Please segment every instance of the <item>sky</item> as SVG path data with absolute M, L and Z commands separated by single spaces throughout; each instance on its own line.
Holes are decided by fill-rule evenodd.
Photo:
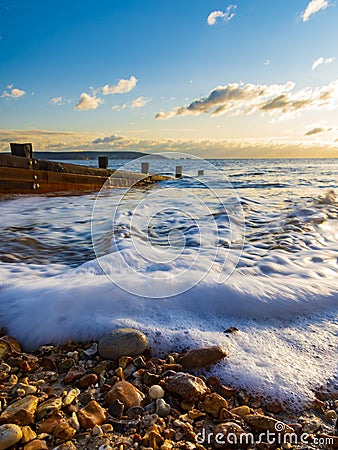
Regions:
M 159 0 L 70 0 L 0 0 L 0 151 L 8 151 L 10 141 L 32 142 L 36 150 L 100 150 L 181 151 L 204 157 L 338 157 L 338 8 L 333 0 Z

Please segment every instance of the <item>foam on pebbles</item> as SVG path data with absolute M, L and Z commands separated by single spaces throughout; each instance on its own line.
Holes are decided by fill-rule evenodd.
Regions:
M 251 395 L 244 390 L 224 385 L 219 377 L 198 371 L 198 375 L 186 372 L 187 356 L 197 355 L 198 365 L 203 354 L 204 364 L 224 354 L 223 350 L 212 348 L 191 350 L 185 354 L 173 353 L 164 359 L 153 357 L 149 348 L 139 354 L 140 349 L 121 355 L 124 344 L 115 355 L 115 359 L 103 358 L 95 342 L 85 344 L 69 343 L 62 346 L 44 346 L 32 354 L 22 353 L 19 346 L 12 337 L 4 337 L 0 339 L 3 357 L 0 366 L 1 386 L 0 449 L 19 448 L 23 450 L 83 450 L 92 449 L 109 450 L 113 449 L 126 450 L 133 448 L 159 450 L 204 450 L 223 448 L 235 448 L 219 444 L 214 438 L 219 433 L 224 438 L 236 436 L 239 440 L 244 433 L 251 433 L 256 436 L 281 429 L 283 433 L 309 433 L 309 441 L 297 447 L 297 450 L 313 449 L 314 438 L 331 439 L 331 448 L 338 448 L 338 438 L 335 434 L 335 423 L 337 416 L 338 400 L 323 390 L 313 404 L 309 404 L 309 410 L 297 416 L 295 411 L 286 411 L 284 406 L 276 401 Z M 253 444 L 250 448 L 254 450 L 271 448 L 264 441 L 261 446 Z M 130 331 L 122 333 L 130 344 Z

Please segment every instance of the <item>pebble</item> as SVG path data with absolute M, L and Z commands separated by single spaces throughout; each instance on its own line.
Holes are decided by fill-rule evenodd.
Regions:
M 280 421 L 270 417 L 262 415 L 256 414 L 258 415 L 250 414 L 244 417 L 245 422 L 254 428 L 258 430 L 269 431 L 273 433 L 279 432 L 288 433 L 292 433 L 295 431 L 291 427 Z
M 31 442 L 25 445 L 24 450 L 48 450 L 48 448 L 47 444 L 45 440 L 37 439 L 36 439 Z
M 71 389 L 64 398 L 62 403 L 63 403 L 64 406 L 70 405 L 80 394 L 81 392 L 79 389 L 75 388 L 73 389 Z
M 67 422 L 63 421 L 58 424 L 54 430 L 53 435 L 57 438 L 65 441 L 69 440 L 76 434 L 76 430 Z
M 95 374 L 97 373 L 87 373 L 87 374 L 80 378 L 77 384 L 81 389 L 88 389 L 86 388 L 95 384 L 99 381 L 99 377 Z
M 114 417 L 119 418 L 121 418 L 124 412 L 124 405 L 119 399 L 115 399 L 109 406 L 108 410 L 110 414 Z
M 64 378 L 64 383 L 69 384 L 71 384 L 76 380 L 80 378 L 85 374 L 85 370 L 82 367 L 78 366 L 75 366 L 71 367 Z
M 183 356 L 182 363 L 183 367 L 187 369 L 200 368 L 206 367 L 214 364 L 227 356 L 227 352 L 223 348 L 219 346 L 213 346 L 209 347 L 204 347 L 190 350 Z
M 60 423 L 63 418 L 63 416 L 59 412 L 55 414 L 42 421 L 37 424 L 37 431 L 39 434 L 43 433 L 52 434 L 57 425 Z
M 107 413 L 106 409 L 102 408 L 94 399 L 78 412 L 78 418 L 82 428 L 87 429 L 92 428 L 96 425 L 100 425 L 106 421 L 108 417 L 108 413 Z
M 169 404 L 165 402 L 163 398 L 158 398 L 156 401 L 156 414 L 161 417 L 167 417 L 171 412 L 171 408 Z
M 336 411 L 332 410 L 329 410 L 324 413 L 323 418 L 326 422 L 331 424 L 335 423 L 337 419 L 337 415 Z
M 186 401 L 193 402 L 199 400 L 207 394 L 210 393 L 210 389 L 206 385 L 204 381 L 200 378 L 192 375 L 181 372 L 177 372 L 174 376 L 168 377 L 164 380 L 166 388 L 168 391 L 181 397 Z
M 151 399 L 156 400 L 162 398 L 164 395 L 164 391 L 162 387 L 158 385 L 154 385 L 149 388 L 149 395 Z
M 141 406 L 135 406 L 128 409 L 125 414 L 128 418 L 132 419 L 136 419 L 143 415 L 145 411 Z
M 34 416 L 37 406 L 39 399 L 35 396 L 29 395 L 13 403 L 7 407 L 5 411 L 1 414 L 0 418 L 1 422 L 14 423 L 20 425 L 28 425 L 34 422 Z
M 203 406 L 204 411 L 212 415 L 213 417 L 218 418 L 222 409 L 228 409 L 228 403 L 223 397 L 216 393 L 212 393 L 212 394 L 206 396 L 202 404 Z
M 94 343 L 93 343 L 91 347 L 86 350 L 83 351 L 84 354 L 89 357 L 96 355 L 98 350 L 98 346 L 96 342 Z
M 147 345 L 147 339 L 145 335 L 138 330 L 127 328 L 123 328 L 119 329 L 113 330 L 111 332 L 105 335 L 100 339 L 98 349 L 100 355 L 104 358 L 114 360 L 118 360 L 122 356 L 137 356 L 144 352 Z
M 33 440 L 37 437 L 36 433 L 28 426 L 25 426 L 21 428 L 22 434 L 22 443 L 27 443 Z
M 247 415 L 251 414 L 250 408 L 247 406 L 246 405 L 237 407 L 231 409 L 231 413 L 238 416 L 242 418 L 246 416 Z
M 23 391 L 24 395 L 36 394 L 35 393 L 37 392 L 37 388 L 38 387 L 27 384 L 21 383 L 19 383 L 14 387 L 13 392 L 13 393 L 17 393 L 18 396 L 19 394 L 18 390 Z
M 5 424 L 0 426 L 0 450 L 3 450 L 13 446 L 14 445 L 22 439 L 22 433 L 21 429 L 18 425 L 12 424 Z
M 125 409 L 128 409 L 134 406 L 140 406 L 141 402 L 146 396 L 133 385 L 127 381 L 122 380 L 117 382 L 113 386 L 104 397 L 104 400 L 107 405 L 109 405 L 115 400 L 120 400 L 124 405 Z
M 93 436 L 101 436 L 103 434 L 103 430 L 102 429 L 99 425 L 95 425 L 93 429 L 93 433 L 92 431 Z
M 10 336 L 2 336 L 0 339 L 0 358 L 3 358 L 12 352 L 21 353 L 22 350 L 20 345 L 16 339 L 14 337 Z
M 53 414 L 61 409 L 62 405 L 62 399 L 59 397 L 55 398 L 53 398 L 46 401 L 42 403 L 39 407 L 37 411 L 37 419 L 40 420 L 44 418 Z
M 74 444 L 70 441 L 66 441 L 68 442 L 62 443 L 62 444 L 58 446 L 53 448 L 52 450 L 76 450 L 76 448 Z

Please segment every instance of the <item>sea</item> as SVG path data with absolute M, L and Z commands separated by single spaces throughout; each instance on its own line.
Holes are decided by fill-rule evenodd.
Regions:
M 4 196 L 0 198 L 0 325 L 19 340 L 27 351 L 48 343 L 62 343 L 68 340 L 85 341 L 98 338 L 113 328 L 126 326 L 143 330 L 155 354 L 217 344 L 224 346 L 229 355 L 209 371 L 221 377 L 223 383 L 243 388 L 252 393 L 285 402 L 296 410 L 312 399 L 317 389 L 329 389 L 338 394 L 337 350 L 338 340 L 338 159 L 303 159 L 207 160 L 175 153 L 161 154 L 159 158 L 109 161 L 117 177 L 123 171 L 140 171 L 141 162 L 149 161 L 151 173 L 166 175 L 168 179 L 149 186 L 111 189 L 109 179 L 100 192 L 82 195 Z M 175 178 L 176 166 L 182 166 L 183 178 Z M 91 165 L 93 161 L 79 162 Z

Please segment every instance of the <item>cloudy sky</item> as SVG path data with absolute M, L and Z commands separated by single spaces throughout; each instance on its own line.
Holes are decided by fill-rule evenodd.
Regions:
M 92 1 L 0 0 L 0 151 L 7 150 L 9 141 L 31 140 L 37 150 L 104 150 L 184 151 L 207 157 L 290 157 L 338 156 L 338 8 L 333 0 L 239 0 L 232 2 L 224 0 L 108 0 Z

